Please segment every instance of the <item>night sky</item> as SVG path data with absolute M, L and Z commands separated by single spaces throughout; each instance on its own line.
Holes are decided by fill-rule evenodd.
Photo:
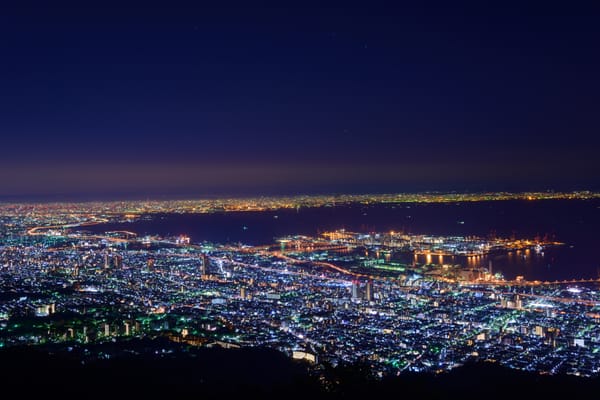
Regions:
M 450 1 L 446 6 L 406 7 L 346 6 L 339 8 L 272 8 L 249 2 L 238 8 L 177 8 L 153 7 L 84 8 L 60 7 L 49 1 L 45 7 L 20 9 L 4 4 L 0 10 L 0 196 L 190 196 L 362 192 L 396 192 L 430 190 L 483 190 L 598 189 L 600 185 L 599 139 L 600 115 L 600 13 L 599 8 L 552 8 L 548 6 L 500 8 L 480 4 L 461 7 Z

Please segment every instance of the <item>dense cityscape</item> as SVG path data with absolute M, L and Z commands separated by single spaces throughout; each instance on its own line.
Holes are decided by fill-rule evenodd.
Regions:
M 359 363 L 369 365 L 371 375 L 381 378 L 409 372 L 445 372 L 474 360 L 545 374 L 568 374 L 587 377 L 598 376 L 600 369 L 600 296 L 597 279 L 578 279 L 567 281 L 530 281 L 521 276 L 508 280 L 494 270 L 492 263 L 480 265 L 477 258 L 489 253 L 528 255 L 566 244 L 540 237 L 522 238 L 424 235 L 405 232 L 353 232 L 340 229 L 313 236 L 288 235 L 256 247 L 241 243 L 192 242 L 188 236 L 139 235 L 131 231 L 90 232 L 85 228 L 109 222 L 126 222 L 153 218 L 156 213 L 199 213 L 329 206 L 335 203 L 398 203 L 562 199 L 598 199 L 597 192 L 566 193 L 373 195 L 177 201 L 29 204 L 0 204 L 0 288 L 0 347 L 57 345 L 66 348 L 84 348 L 88 344 L 140 338 L 162 338 L 191 347 L 269 347 L 306 362 L 315 376 L 319 376 L 322 366 Z M 90 360 L 113 356 L 86 350 L 83 357 Z M 456 261 L 458 256 L 469 260 L 467 267 Z

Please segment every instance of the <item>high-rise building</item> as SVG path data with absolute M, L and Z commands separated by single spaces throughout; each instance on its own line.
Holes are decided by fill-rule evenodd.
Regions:
M 104 256 L 104 268 L 106 269 L 110 268 L 110 258 L 108 253 L 105 253 Z
M 522 299 L 518 294 L 515 297 L 515 308 L 520 310 L 521 309 L 523 308 Z
M 358 293 L 359 288 L 358 281 L 353 281 L 351 291 L 352 289 L 352 300 L 357 300 L 359 296 Z
M 534 329 L 534 332 L 536 336 L 543 337 L 545 334 L 545 329 L 543 326 L 537 325 L 536 325 Z
M 365 292 L 365 300 L 369 302 L 373 300 L 373 287 L 372 289 L 373 284 L 371 280 L 370 280 L 366 283 Z
M 201 273 L 203 276 L 208 274 L 208 273 L 210 262 L 208 255 L 205 252 L 202 256 Z
M 122 262 L 123 258 L 121 255 L 117 254 L 116 254 L 113 259 L 113 264 L 116 269 L 118 269 L 122 268 Z

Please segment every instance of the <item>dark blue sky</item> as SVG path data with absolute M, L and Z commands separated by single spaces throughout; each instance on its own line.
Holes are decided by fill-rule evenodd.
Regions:
M 515 189 L 564 189 L 599 187 L 598 134 L 600 126 L 600 11 L 596 8 L 502 7 L 484 5 L 415 7 L 369 6 L 370 2 L 338 8 L 271 8 L 251 2 L 240 8 L 176 8 L 154 7 L 83 8 L 61 7 L 49 2 L 44 8 L 1 8 L 0 13 L 0 125 L 2 148 L 0 163 L 0 195 L 103 194 L 176 195 L 290 193 L 305 192 Z

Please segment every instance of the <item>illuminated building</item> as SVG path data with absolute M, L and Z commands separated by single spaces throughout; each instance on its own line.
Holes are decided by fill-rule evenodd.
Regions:
M 122 263 L 123 258 L 121 255 L 117 254 L 116 254 L 113 259 L 113 264 L 115 268 L 122 268 L 123 264 Z
M 365 292 L 365 300 L 369 302 L 373 300 L 373 285 L 372 280 L 370 280 L 366 283 Z
M 358 300 L 359 296 L 359 288 L 357 280 L 352 282 L 351 290 L 352 296 L 352 300 Z
M 202 257 L 201 270 L 201 274 L 202 276 L 206 276 L 208 273 L 209 268 L 210 264 L 210 260 L 207 254 L 203 252 Z

